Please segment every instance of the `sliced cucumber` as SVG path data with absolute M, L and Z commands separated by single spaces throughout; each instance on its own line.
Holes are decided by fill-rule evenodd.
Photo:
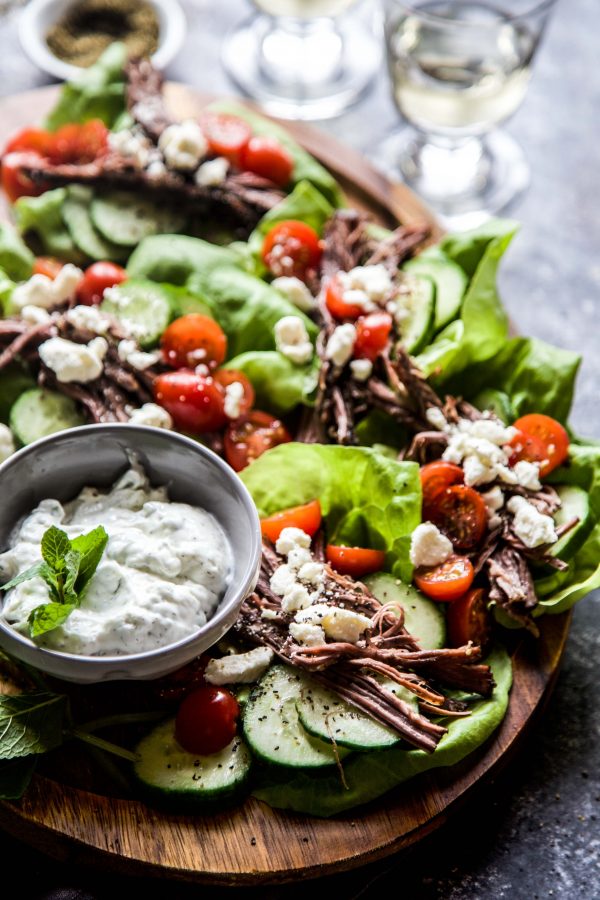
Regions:
M 455 318 L 459 312 L 467 284 L 467 276 L 459 266 L 447 258 L 425 252 L 405 263 L 404 270 L 413 274 L 429 276 L 434 282 L 436 287 L 436 306 L 434 328 L 436 332 Z
M 0 422 L 8 424 L 10 415 L 10 411 L 17 399 L 25 392 L 36 387 L 36 383 L 30 374 L 18 363 L 16 362 L 10 364 L 0 372 Z
M 474 406 L 478 409 L 482 411 L 488 410 L 495 414 L 504 424 L 509 424 L 517 418 L 510 399 L 508 395 L 502 391 L 490 388 L 480 391 L 473 401 Z
M 406 628 L 419 642 L 420 646 L 425 649 L 438 649 L 445 646 L 446 636 L 446 626 L 445 617 L 440 604 L 433 603 L 415 588 L 411 585 L 405 584 L 388 573 L 377 573 L 365 579 L 366 584 L 377 599 L 382 603 L 399 603 L 404 610 Z
M 228 799 L 237 798 L 246 785 L 251 770 L 251 755 L 245 743 L 237 735 L 227 747 L 217 753 L 204 756 L 190 753 L 181 748 L 174 737 L 174 720 L 172 719 L 159 725 L 139 743 L 136 749 L 139 759 L 134 765 L 134 774 L 143 794 L 152 802 L 170 808 L 192 811 L 217 801 L 221 803 Z
M 399 323 L 402 342 L 407 351 L 412 354 L 418 353 L 428 344 L 433 332 L 436 303 L 436 297 L 435 286 L 432 280 L 426 277 L 411 277 L 402 282 L 408 290 L 400 296 L 399 301 L 405 313 Z
M 131 279 L 112 288 L 109 296 L 104 299 L 100 307 L 102 311 L 109 313 L 119 319 L 144 348 L 155 346 L 172 318 L 172 305 L 169 292 L 159 284 L 141 279 Z
M 26 445 L 48 435 L 70 428 L 85 424 L 85 420 L 72 399 L 56 392 L 39 388 L 34 388 L 23 393 L 12 406 L 9 419 L 10 427 L 14 434 L 17 441 L 22 445 Z
M 309 735 L 301 725 L 296 705 L 304 691 L 308 688 L 310 681 L 304 674 L 289 667 L 278 665 L 270 668 L 253 690 L 243 712 L 243 725 L 245 737 L 254 753 L 265 762 L 284 766 L 306 768 L 316 768 L 334 765 L 336 761 L 335 754 L 329 745 Z M 345 750 L 337 755 L 342 756 Z
M 556 487 L 562 506 L 556 511 L 554 518 L 556 525 L 560 526 L 576 518 L 579 522 L 551 547 L 552 556 L 568 561 L 582 546 L 594 525 L 594 519 L 591 512 L 588 492 L 576 486 L 566 485 Z
M 62 216 L 73 241 L 78 249 L 82 251 L 86 256 L 94 260 L 109 260 L 119 262 L 124 261 L 127 257 L 127 252 L 112 241 L 107 239 L 95 228 L 90 215 L 90 206 L 92 198 L 92 193 L 91 189 L 76 185 L 68 187 L 67 195 L 62 208 Z
M 146 237 L 158 234 L 169 234 L 181 232 L 186 225 L 187 217 L 183 211 L 174 209 L 171 205 L 160 204 L 149 199 L 136 196 L 133 192 L 123 191 L 115 191 L 104 195 L 95 197 L 91 205 L 91 217 L 94 225 L 103 236 L 110 241 L 127 248 L 133 248 Z

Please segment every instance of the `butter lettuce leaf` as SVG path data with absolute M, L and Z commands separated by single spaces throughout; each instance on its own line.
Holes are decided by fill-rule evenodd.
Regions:
M 47 192 L 37 197 L 22 197 L 17 200 L 14 209 L 18 230 L 29 239 L 33 239 L 42 254 L 55 256 L 64 261 L 70 261 L 80 265 L 85 259 L 74 243 L 63 219 L 62 211 L 67 195 L 66 188 L 58 188 Z
M 177 286 L 183 286 L 192 275 L 199 274 L 208 275 L 212 270 L 221 266 L 231 267 L 243 264 L 243 259 L 235 250 L 210 243 L 202 239 L 184 235 L 155 235 L 142 240 L 130 257 L 127 266 L 128 275 L 132 278 L 144 278 Z
M 241 371 L 249 378 L 255 390 L 257 407 L 275 413 L 283 414 L 292 410 L 300 403 L 311 404 L 318 380 L 318 364 L 316 358 L 306 366 L 295 365 L 288 359 L 276 350 L 266 351 L 248 351 L 225 362 L 224 367 Z
M 45 127 L 51 130 L 55 130 L 68 123 L 81 123 L 98 117 L 110 128 L 114 125 L 125 110 L 125 90 L 124 67 L 127 57 L 126 49 L 123 43 L 115 42 L 106 49 L 95 64 L 83 70 L 77 79 L 64 84 L 57 103 L 46 119 Z
M 0 290 L 3 296 L 11 281 L 19 281 L 28 279 L 32 273 L 34 256 L 13 226 L 7 223 L 0 222 Z

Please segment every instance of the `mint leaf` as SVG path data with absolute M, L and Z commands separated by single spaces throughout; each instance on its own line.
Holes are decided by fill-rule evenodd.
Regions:
M 77 596 L 74 592 L 69 595 L 69 602 L 53 602 L 37 606 L 31 612 L 28 618 L 28 622 L 30 627 L 30 635 L 32 639 L 36 638 L 53 630 L 63 624 L 72 612 L 79 605 Z
M 34 578 L 42 574 L 42 570 L 45 564 L 44 562 L 39 562 L 17 576 L 2 586 L 2 591 L 7 591 L 26 581 Z
M 67 534 L 54 525 L 47 529 L 42 538 L 41 545 L 41 551 L 43 559 L 50 567 L 56 571 L 63 570 L 65 556 L 71 548 L 71 543 Z
M 60 745 L 63 741 L 63 731 L 67 709 L 67 696 L 44 692 L 30 694 L 14 695 L 0 695 L 0 760 L 8 760 L 46 752 Z
M 65 595 L 70 594 L 75 594 L 75 585 L 80 569 L 81 555 L 77 550 L 69 550 L 64 559 L 66 574 L 64 582 L 64 591 Z
M 10 760 L 0 761 L 0 799 L 4 800 L 17 799 L 22 797 L 29 784 L 37 762 L 35 755 L 28 757 L 22 757 Z
M 71 542 L 72 550 L 77 551 L 81 556 L 79 567 L 79 574 L 75 586 L 78 593 L 82 592 L 95 572 L 105 550 L 108 540 L 108 535 L 101 525 L 86 534 L 76 537 Z

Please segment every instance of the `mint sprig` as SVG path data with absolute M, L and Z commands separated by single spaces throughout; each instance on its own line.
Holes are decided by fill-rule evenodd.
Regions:
M 47 585 L 49 590 L 50 602 L 36 607 L 29 616 L 30 636 L 35 638 L 47 633 L 64 623 L 73 610 L 79 607 L 84 590 L 95 572 L 104 552 L 109 537 L 104 528 L 100 526 L 71 540 L 65 532 L 53 525 L 44 533 L 41 543 L 42 560 L 4 585 L 2 589 L 6 591 L 32 578 L 41 577 Z

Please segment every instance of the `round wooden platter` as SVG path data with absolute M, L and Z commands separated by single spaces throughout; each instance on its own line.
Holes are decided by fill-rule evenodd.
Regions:
M 524 638 L 513 651 L 514 682 L 508 712 L 500 728 L 487 744 L 457 766 L 429 771 L 375 802 L 329 821 L 275 810 L 251 798 L 240 807 L 209 817 L 167 816 L 133 800 L 117 799 L 82 790 L 41 775 L 35 777 L 21 802 L 0 802 L 0 828 L 56 857 L 134 874 L 166 877 L 201 883 L 237 885 L 293 881 L 351 869 L 406 848 L 444 823 L 453 809 L 468 796 L 471 790 L 509 758 L 534 716 L 548 698 L 555 681 L 568 634 L 570 618 L 564 615 L 543 620 L 539 642 Z M 287 125 L 296 138 L 331 170 L 343 186 L 350 204 L 366 210 L 380 223 L 428 221 L 434 239 L 442 233 L 431 214 L 405 186 L 389 182 L 360 156 L 327 135 L 303 124 Z M 52 87 L 0 100 L 0 147 L 11 133 L 26 125 L 40 122 L 56 98 L 57 88 Z M 210 98 L 179 84 L 167 85 L 167 98 L 177 118 L 195 114 Z

